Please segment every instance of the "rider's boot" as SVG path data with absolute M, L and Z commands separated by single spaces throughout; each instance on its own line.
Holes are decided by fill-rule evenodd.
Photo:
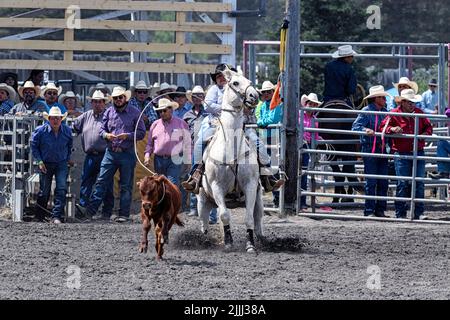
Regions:
M 195 164 L 193 168 L 192 169 L 193 172 L 186 181 L 182 182 L 182 186 L 187 192 L 191 192 L 195 194 L 198 194 L 201 186 L 201 181 L 203 173 L 204 168 L 204 164 Z
M 277 179 L 271 172 L 270 167 L 266 166 L 262 166 L 260 172 L 261 172 L 260 179 L 265 192 L 269 192 L 276 191 L 283 185 L 284 185 L 285 181 L 284 179 Z

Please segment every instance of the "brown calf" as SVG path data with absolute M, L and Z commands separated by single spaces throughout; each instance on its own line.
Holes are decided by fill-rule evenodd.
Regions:
M 157 259 L 162 259 L 164 251 L 162 246 L 169 241 L 168 235 L 171 228 L 174 223 L 180 226 L 184 226 L 183 222 L 179 219 L 178 215 L 181 207 L 181 193 L 177 187 L 164 176 L 148 176 L 140 180 L 137 184 L 140 190 L 142 203 L 141 212 L 141 217 L 143 225 L 141 243 L 138 250 L 142 253 L 146 253 L 148 249 L 148 234 L 151 228 L 151 222 L 152 220 L 155 228 L 155 234 L 156 242 L 155 247 L 157 254 Z

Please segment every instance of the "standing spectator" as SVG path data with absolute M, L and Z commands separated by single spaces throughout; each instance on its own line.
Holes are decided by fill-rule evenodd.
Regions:
M 450 177 L 450 162 L 439 161 L 437 162 L 438 168 L 438 173 L 430 173 L 430 176 L 434 179 L 449 179 Z M 450 142 L 447 140 L 441 140 L 438 142 L 437 149 L 437 157 L 448 158 L 450 153 Z M 450 106 L 446 111 L 446 116 L 450 118 Z M 450 135 L 450 131 L 448 131 L 447 135 Z
M 134 176 L 134 171 L 136 163 L 135 149 L 134 147 L 135 129 L 137 129 L 136 139 L 139 141 L 144 139 L 146 132 L 143 120 L 138 122 L 140 115 L 139 110 L 127 104 L 131 97 L 131 92 L 119 86 L 114 88 L 111 96 L 113 100 L 113 107 L 108 108 L 104 114 L 99 134 L 103 139 L 107 140 L 107 146 L 105 154 L 101 164 L 100 172 L 95 186 L 87 207 L 82 213 L 89 216 L 94 216 L 105 197 L 108 185 L 112 183 L 116 171 L 119 170 L 120 174 L 120 205 L 119 216 L 115 218 L 115 222 L 123 223 L 129 220 L 132 199 L 132 195 Z
M 173 115 L 178 118 L 183 119 L 184 115 L 189 111 L 192 109 L 192 105 L 188 100 L 186 94 L 186 88 L 184 87 L 179 87 L 176 89 L 176 93 L 172 94 L 171 96 L 172 100 L 178 103 L 179 107 L 175 110 L 174 111 Z
M 103 83 L 97 83 L 96 85 L 90 88 L 89 89 L 88 96 L 92 97 L 95 92 L 96 91 L 100 90 L 104 95 L 106 97 L 110 97 L 111 93 L 111 91 L 108 86 L 107 86 Z M 87 111 L 92 109 L 92 106 L 91 106 L 89 101 L 88 100 L 84 107 L 84 110 Z M 110 98 L 110 102 L 108 102 L 105 108 L 106 109 L 108 109 L 112 104 L 111 105 L 111 100 Z
M 17 97 L 13 100 L 15 104 L 16 103 L 20 102 L 18 92 L 18 77 L 17 73 L 10 72 L 6 72 L 0 75 L 0 83 L 5 83 L 14 89 L 15 93 L 16 93 L 15 97 Z
M 54 205 L 52 211 L 52 222 L 59 225 L 64 214 L 64 209 L 66 202 L 68 166 L 73 164 L 70 160 L 73 142 L 72 133 L 71 129 L 62 122 L 67 114 L 63 115 L 58 107 L 53 107 L 48 114 L 44 112 L 44 118 L 49 121 L 43 125 L 36 128 L 32 135 L 31 144 L 32 153 L 34 158 L 38 163 L 40 171 L 40 189 L 37 203 L 40 208 L 39 212 L 37 216 L 39 220 L 43 220 L 50 195 L 53 176 L 55 176 L 56 186 L 54 194 Z
M 67 91 L 66 93 L 61 95 L 58 100 L 59 105 L 61 105 L 65 107 L 68 113 L 68 117 L 70 118 L 74 118 L 80 116 L 83 112 L 83 108 L 81 108 L 81 100 L 79 96 L 80 95 L 75 95 L 75 93 L 71 91 Z
M 146 108 L 143 118 L 147 131 L 153 123 L 160 118 L 154 108 L 153 104 L 151 104 L 151 99 L 149 95 L 150 93 L 151 87 L 148 87 L 144 81 L 139 81 L 136 86 L 131 88 L 131 91 L 133 96 L 129 102 L 129 106 L 130 105 L 136 108 L 142 112 Z
M 300 104 L 304 107 L 316 108 L 323 103 L 319 101 L 317 94 L 313 93 L 308 94 L 310 95 L 302 95 Z M 303 128 L 312 128 L 312 120 L 315 119 L 313 111 L 307 111 L 304 113 L 303 124 Z M 304 142 L 303 147 L 304 149 L 308 149 L 308 145 L 311 146 L 312 137 L 313 133 L 304 131 L 303 138 Z M 307 170 L 309 166 L 310 156 L 308 153 L 302 153 L 302 164 L 302 171 Z M 307 192 L 308 186 L 307 175 L 302 173 L 301 182 L 301 189 Z M 306 196 L 301 196 L 301 200 L 300 207 L 302 211 L 308 210 L 308 206 L 306 202 Z M 314 133 L 316 141 L 321 140 L 321 138 L 318 133 Z M 315 127 L 318 128 L 318 122 L 315 122 Z
M 439 106 L 438 95 L 436 91 L 438 87 L 438 85 L 436 79 L 431 79 L 429 83 L 428 84 L 429 89 L 425 92 L 423 93 L 422 98 L 422 109 L 425 113 L 430 114 L 438 114 L 439 110 Z
M 15 115 L 21 115 L 35 113 L 39 113 L 47 112 L 47 107 L 45 103 L 37 99 L 41 91 L 39 86 L 35 86 L 32 81 L 26 81 L 23 86 L 19 87 L 18 91 L 21 98 L 22 98 L 23 102 L 17 104 L 11 109 L 9 113 Z
M 324 94 L 324 102 L 332 100 L 344 100 L 349 106 L 353 105 L 352 100 L 350 97 L 356 93 L 357 81 L 354 70 L 351 65 L 355 56 L 358 54 L 353 50 L 351 45 L 345 45 L 338 47 L 338 50 L 331 56 L 334 60 L 328 63 L 325 68 L 324 79 L 325 79 Z
M 31 71 L 29 76 L 25 81 L 25 82 L 29 81 L 33 82 L 34 85 L 39 87 L 43 84 L 44 78 L 44 70 L 39 70 L 35 69 Z
M 412 81 L 407 77 L 401 77 L 398 83 L 393 83 L 394 87 L 396 88 L 398 92 L 398 96 L 395 97 L 395 99 L 391 99 L 390 105 L 389 103 L 387 109 L 389 111 L 398 107 L 397 102 L 401 101 L 400 100 L 399 97 L 400 97 L 403 90 L 411 89 L 414 90 L 414 93 L 417 94 L 419 89 L 418 85 L 416 82 Z M 421 103 L 419 101 L 416 105 L 420 108 L 421 107 Z
M 156 111 L 160 112 L 161 119 L 153 123 L 149 131 L 149 137 L 145 154 L 145 164 L 147 167 L 150 163 L 150 156 L 154 153 L 154 167 L 157 173 L 164 175 L 179 188 L 180 184 L 179 178 L 182 164 L 190 163 L 191 149 L 191 140 L 188 126 L 185 121 L 173 116 L 173 110 L 178 108 L 178 104 L 168 99 L 163 98 L 158 101 L 158 107 Z
M 395 116 L 395 113 L 409 113 L 424 114 L 422 110 L 416 106 L 416 103 L 421 101 L 422 97 L 419 95 L 415 95 L 414 89 L 407 89 L 402 91 L 400 98 L 400 106 L 392 110 L 393 115 L 385 118 L 381 124 L 380 130 L 388 134 L 415 134 L 415 122 L 414 117 Z M 392 138 L 392 150 L 396 155 L 405 156 L 413 156 L 413 138 Z M 413 160 L 407 159 L 395 158 L 395 168 L 397 176 L 408 177 L 412 177 Z M 426 118 L 419 118 L 419 122 L 418 135 L 432 135 L 433 129 L 430 121 Z M 410 190 L 408 181 L 404 180 L 399 180 L 397 186 L 397 197 L 409 197 Z M 406 202 L 402 201 L 395 201 L 396 218 L 406 218 L 407 208 Z M 414 218 L 423 220 L 428 218 L 424 214 L 424 202 L 416 202 Z M 416 199 L 424 199 L 425 194 L 423 181 L 416 181 Z M 418 160 L 416 175 L 419 179 L 425 177 L 425 160 Z M 418 140 L 418 156 L 424 156 L 425 140 Z
M 62 92 L 62 87 L 57 87 L 54 82 L 53 84 L 52 81 L 42 88 L 41 95 L 47 105 L 47 109 L 49 110 L 53 107 L 55 106 L 61 109 L 61 113 L 66 113 L 67 111 L 66 107 L 65 106 L 58 103 L 58 98 L 59 96 Z
M 0 83 L 0 115 L 2 116 L 5 114 L 10 112 L 14 105 L 14 102 L 16 94 L 14 88 L 10 86 L 5 83 Z
M 364 173 L 368 175 L 388 175 L 388 159 L 371 157 L 371 153 L 384 154 L 386 151 L 385 145 L 380 137 L 376 137 L 375 134 L 386 116 L 385 115 L 359 114 L 353 124 L 352 131 L 358 131 L 365 132 L 367 136 L 361 136 L 361 152 L 369 155 L 363 157 L 364 165 Z M 369 88 L 370 94 L 363 99 L 368 101 L 370 104 L 361 111 L 383 112 L 387 112 L 386 105 L 386 97 L 391 95 L 385 91 L 382 85 Z M 369 196 L 379 196 L 386 197 L 388 189 L 388 180 L 384 179 L 380 179 L 366 178 L 365 190 L 365 194 Z M 365 205 L 364 216 L 386 217 L 384 213 L 387 208 L 387 200 L 377 200 L 365 199 Z
M 74 121 L 73 128 L 76 133 L 81 135 L 82 148 L 86 155 L 83 167 L 83 171 L 81 179 L 80 194 L 80 202 L 77 207 L 87 208 L 89 203 L 93 188 L 100 172 L 101 163 L 104 157 L 107 145 L 106 141 L 99 134 L 102 124 L 102 120 L 106 109 L 106 105 L 110 99 L 104 95 L 102 91 L 96 90 L 92 97 L 86 97 L 91 103 L 92 109 L 81 115 Z M 105 194 L 103 201 L 102 218 L 110 219 L 114 205 L 113 183 L 112 179 L 106 186 Z M 84 209 L 79 210 L 83 212 Z

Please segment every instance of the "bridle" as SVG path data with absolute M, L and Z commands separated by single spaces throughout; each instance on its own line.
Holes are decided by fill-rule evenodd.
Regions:
M 242 102 L 245 106 L 249 107 L 253 106 L 247 98 L 247 93 L 250 88 L 254 88 L 253 87 L 250 83 L 244 90 L 241 91 L 237 89 L 236 89 L 229 81 L 228 86 L 232 91 L 236 93 L 243 102 Z M 232 110 L 224 108 L 222 108 L 222 111 L 233 113 L 235 113 L 239 112 L 240 108 L 237 110 Z

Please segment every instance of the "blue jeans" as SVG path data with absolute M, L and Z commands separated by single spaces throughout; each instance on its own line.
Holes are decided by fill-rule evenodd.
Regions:
M 171 158 L 166 158 L 155 155 L 154 160 L 154 166 L 156 173 L 163 175 L 164 175 L 173 183 L 179 188 L 180 186 L 180 182 L 181 164 L 174 164 Z
M 395 159 L 395 167 L 397 176 L 401 176 L 412 177 L 413 167 L 413 160 L 403 159 Z M 397 184 L 397 190 L 396 197 L 409 197 L 411 194 L 411 186 L 409 181 L 399 180 Z M 403 201 L 395 201 L 396 215 L 397 218 L 405 218 L 407 213 L 407 203 Z M 420 181 L 416 181 L 416 189 L 415 198 L 424 199 L 424 182 Z M 425 161 L 421 160 L 417 162 L 417 166 L 416 177 L 425 177 Z M 424 213 L 424 202 L 415 202 L 415 211 L 414 218 L 417 219 Z M 396 153 L 396 155 L 412 155 L 412 153 Z M 424 156 L 424 151 L 419 151 L 417 156 Z
M 369 175 L 388 175 L 388 159 L 377 158 L 369 157 L 363 157 L 364 165 L 364 173 Z M 384 179 L 380 179 L 366 178 L 365 189 L 365 194 L 369 196 L 382 196 L 386 198 L 389 184 L 388 180 Z M 385 212 L 387 208 L 387 200 L 375 200 L 365 199 L 365 206 L 364 215 L 376 214 Z
M 302 156 L 302 171 L 307 170 L 308 170 L 309 161 L 310 159 L 310 155 L 307 153 L 303 153 Z M 308 178 L 306 174 L 302 174 L 301 179 L 301 187 L 302 191 L 307 191 L 307 182 Z M 306 196 L 301 196 L 301 201 L 300 205 L 301 207 L 305 207 L 307 206 L 306 201 Z M 305 145 L 302 147 L 306 149 L 308 147 Z
M 437 157 L 440 157 L 447 158 L 450 153 L 450 142 L 446 140 L 441 140 L 438 142 L 437 149 Z M 438 167 L 438 172 L 446 173 L 450 173 L 450 162 L 442 162 L 438 161 L 437 163 Z
M 97 155 L 89 154 L 86 155 L 83 168 L 82 178 L 80 189 L 80 205 L 83 207 L 87 207 L 91 196 L 93 187 L 95 183 L 100 172 L 100 167 L 105 153 L 102 153 Z M 105 195 L 103 201 L 103 216 L 110 217 L 114 206 L 113 180 L 106 184 L 106 190 Z
M 134 172 L 136 161 L 133 147 L 128 150 L 121 153 L 114 152 L 108 148 L 106 151 L 104 157 L 101 163 L 100 172 L 96 183 L 94 187 L 94 191 L 91 196 L 87 207 L 88 213 L 94 216 L 105 197 L 108 189 L 108 184 L 112 185 L 113 177 L 118 169 L 120 173 L 120 206 L 119 215 L 123 217 L 129 217 L 132 199 L 133 182 L 134 178 Z
M 55 188 L 52 214 L 52 218 L 56 218 L 61 219 L 64 215 L 64 210 L 66 202 L 67 185 L 68 169 L 68 165 L 67 161 L 63 161 L 58 163 L 45 163 L 47 173 L 45 174 L 41 172 L 39 177 L 40 179 L 40 189 L 37 201 L 38 205 L 46 209 L 50 195 L 53 176 L 55 176 L 56 187 Z M 44 209 L 40 209 L 40 215 L 42 218 L 46 215 Z

